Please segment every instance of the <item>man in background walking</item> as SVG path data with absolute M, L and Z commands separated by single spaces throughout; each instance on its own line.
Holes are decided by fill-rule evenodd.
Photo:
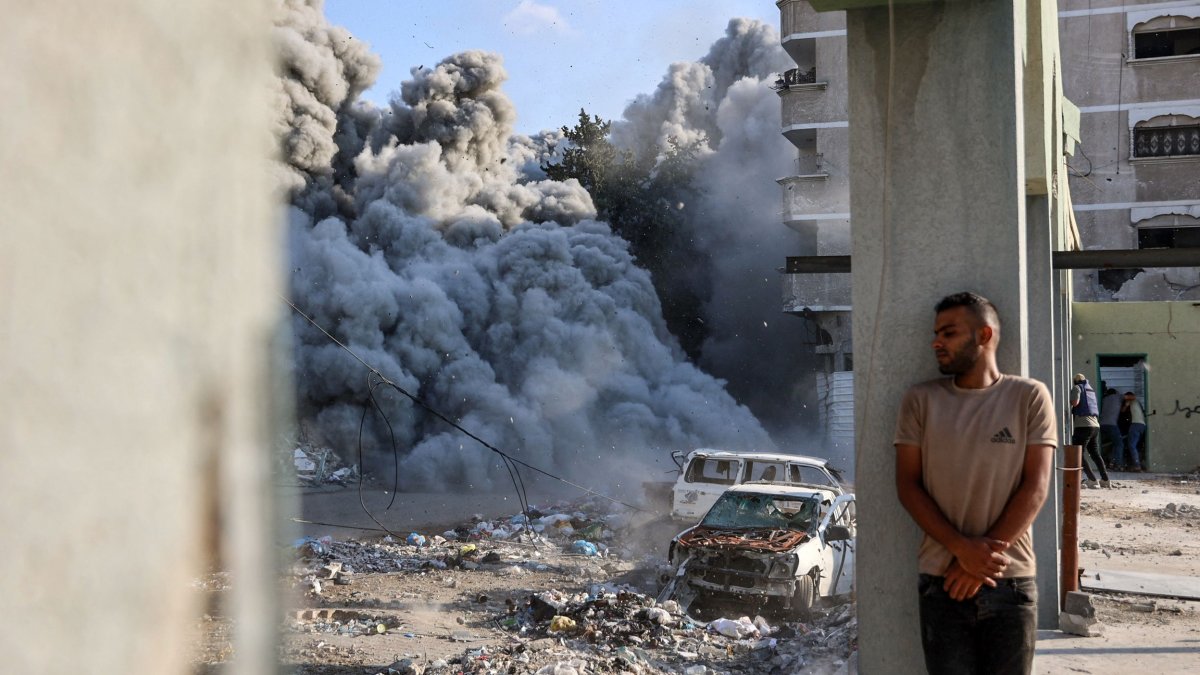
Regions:
M 1129 463 L 1127 470 L 1133 472 L 1140 472 L 1144 470 L 1142 466 L 1138 447 L 1146 428 L 1146 420 L 1143 408 L 1132 391 L 1125 392 L 1123 410 L 1128 413 L 1130 424 L 1128 433 L 1125 440 L 1125 448 L 1128 453 Z
M 1111 483 L 1104 463 L 1100 453 L 1099 434 L 1100 430 L 1099 411 L 1096 394 L 1087 379 L 1082 373 L 1077 373 L 1074 378 L 1070 399 L 1073 427 L 1072 444 L 1083 446 L 1085 453 L 1081 464 L 1087 478 L 1083 485 L 1089 488 L 1111 488 Z M 1100 476 L 1100 482 L 1097 483 L 1096 476 L 1089 466 L 1087 459 L 1089 455 Z

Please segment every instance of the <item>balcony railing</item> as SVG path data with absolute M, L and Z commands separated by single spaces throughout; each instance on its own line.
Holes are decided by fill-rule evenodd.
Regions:
M 851 274 L 800 274 L 784 273 L 783 278 L 783 308 L 785 312 L 800 313 L 807 309 L 813 312 L 848 311 L 851 304 Z
M 775 82 L 772 88 L 777 91 L 781 91 L 794 86 L 809 84 L 814 84 L 816 81 L 816 66 L 807 69 L 797 68 L 790 69 L 784 72 Z

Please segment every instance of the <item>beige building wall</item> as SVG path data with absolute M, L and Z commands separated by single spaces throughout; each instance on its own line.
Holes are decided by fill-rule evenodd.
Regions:
M 779 0 L 781 44 L 796 65 L 775 86 L 780 97 L 782 135 L 795 147 L 796 157 L 792 173 L 777 180 L 782 189 L 782 224 L 808 236 L 812 244 L 808 249 L 784 252 L 787 256 L 842 255 L 850 254 L 850 175 L 846 21 L 845 12 L 816 12 L 807 0 Z M 785 266 L 782 287 L 784 312 L 803 316 L 816 323 L 816 339 L 811 347 L 824 364 L 810 385 L 817 393 L 818 417 L 826 448 L 835 456 L 848 457 L 853 446 L 853 380 L 852 376 L 853 344 L 850 318 L 851 291 L 850 274 L 794 274 Z
M 1141 229 L 1179 226 L 1200 228 L 1200 152 L 1168 157 L 1139 157 L 1133 140 L 1136 127 L 1200 125 L 1200 53 L 1148 58 L 1135 48 L 1134 33 L 1150 30 L 1200 28 L 1200 0 L 1103 2 L 1088 0 L 1063 0 L 1058 4 L 1065 95 L 1081 109 L 1081 144 L 1071 161 L 1070 189 L 1084 249 L 1137 249 Z M 1077 271 L 1074 276 L 1075 300 L 1172 300 L 1200 298 L 1200 272 L 1193 269 L 1149 269 L 1142 271 Z
M 270 486 L 266 472 L 270 433 L 269 353 L 279 317 L 281 235 L 265 165 L 272 148 L 267 96 L 271 74 L 270 2 L 99 0 L 83 3 L 5 3 L 0 30 L 0 436 L 0 522 L 4 522 L 5 552 L 0 558 L 0 652 L 5 673 L 189 673 L 194 627 L 205 608 L 194 582 L 217 560 L 233 573 L 239 665 L 229 672 L 270 672 L 274 661 L 271 630 L 279 615 L 270 602 L 275 580 L 267 556 L 274 543 L 268 524 Z
M 1200 354 L 1200 307 L 1191 302 L 1131 302 L 1111 303 L 1081 302 L 1073 305 L 1074 319 L 1072 325 L 1074 371 L 1086 374 L 1094 382 L 1099 382 L 1099 357 L 1105 355 L 1144 354 L 1146 362 L 1147 459 L 1149 468 L 1156 471 L 1190 471 L 1200 466 L 1200 382 L 1197 359 Z

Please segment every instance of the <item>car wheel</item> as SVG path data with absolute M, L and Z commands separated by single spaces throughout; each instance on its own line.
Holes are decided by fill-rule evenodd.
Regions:
M 792 610 L 803 613 L 808 612 L 813 606 L 816 594 L 815 581 L 811 575 L 806 575 L 797 580 L 797 586 L 793 597 Z

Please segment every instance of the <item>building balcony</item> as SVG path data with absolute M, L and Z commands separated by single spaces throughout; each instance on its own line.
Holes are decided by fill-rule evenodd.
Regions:
M 841 12 L 817 12 L 807 0 L 782 0 L 776 3 L 780 10 L 780 30 L 782 46 L 797 64 L 813 63 L 812 57 L 816 39 L 840 37 L 845 35 L 845 15 Z
M 783 279 L 783 311 L 787 313 L 802 314 L 809 313 L 848 312 L 851 307 L 851 275 L 843 273 L 788 273 L 786 267 Z
M 789 35 L 810 33 L 822 29 L 822 17 L 809 3 L 801 0 L 781 0 L 776 3 L 780 10 L 780 25 L 781 37 L 785 40 Z
M 831 178 L 821 167 L 818 158 L 805 160 L 798 168 L 802 173 L 776 180 L 782 189 L 782 203 L 781 220 L 790 227 L 806 232 L 816 223 L 823 220 L 849 220 L 849 194 L 844 180 Z
M 816 66 L 806 68 L 793 68 L 786 71 L 779 76 L 771 87 L 782 96 L 785 92 L 795 88 L 805 88 L 814 86 L 821 89 L 825 88 L 825 82 L 817 82 L 816 73 Z
M 827 128 L 838 125 L 847 126 L 847 113 L 844 100 L 838 97 L 828 95 L 822 82 L 820 88 L 793 88 L 780 92 L 781 102 L 781 118 L 784 129 L 807 128 Z

